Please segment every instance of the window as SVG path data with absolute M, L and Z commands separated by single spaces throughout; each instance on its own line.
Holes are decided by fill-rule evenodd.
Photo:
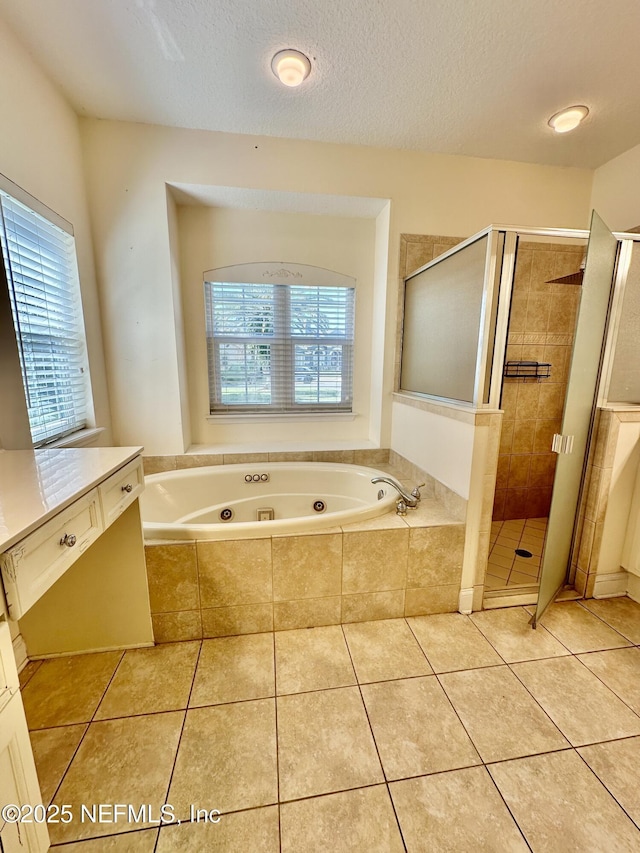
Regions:
M 351 412 L 352 407 L 354 291 L 353 286 L 298 285 L 228 281 L 205 281 L 205 297 L 211 413 L 235 413 Z
M 74 239 L 70 226 L 54 214 L 47 218 L 0 189 L 0 241 L 21 367 L 33 444 L 40 446 L 85 427 L 88 370 Z

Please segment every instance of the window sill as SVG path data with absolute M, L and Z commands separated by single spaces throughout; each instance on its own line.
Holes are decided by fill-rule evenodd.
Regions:
M 269 422 L 278 423 L 308 421 L 321 421 L 325 422 L 336 421 L 353 421 L 357 415 L 352 412 L 330 412 L 320 413 L 307 412 L 292 414 L 283 414 L 239 413 L 208 415 L 206 419 L 212 423 L 265 423 Z
M 70 435 L 64 437 L 47 445 L 39 449 L 70 448 L 88 446 L 94 444 L 106 429 L 102 427 L 84 429 Z

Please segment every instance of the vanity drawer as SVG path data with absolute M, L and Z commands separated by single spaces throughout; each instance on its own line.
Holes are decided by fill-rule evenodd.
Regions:
M 138 457 L 113 474 L 98 487 L 105 528 L 114 522 L 119 516 L 138 496 L 144 490 L 144 479 L 141 459 Z
M 98 501 L 98 489 L 93 489 L 0 556 L 0 566 L 11 619 L 19 619 L 55 582 L 98 537 L 103 530 Z

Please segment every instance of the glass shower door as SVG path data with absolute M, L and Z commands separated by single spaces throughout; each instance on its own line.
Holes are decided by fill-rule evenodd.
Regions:
M 587 450 L 595 412 L 596 395 L 602 359 L 613 278 L 615 270 L 618 242 L 594 210 L 592 218 L 573 352 L 562 423 L 562 435 L 556 437 L 558 456 L 546 537 L 542 558 L 538 603 L 532 623 L 533 627 L 565 583 L 570 559 L 577 513 L 586 465 Z

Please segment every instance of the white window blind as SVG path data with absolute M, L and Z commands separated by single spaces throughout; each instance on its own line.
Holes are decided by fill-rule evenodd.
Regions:
M 33 443 L 37 447 L 86 426 L 87 369 L 86 351 L 74 239 L 72 234 L 68 233 L 5 192 L 0 191 L 0 240 L 19 353 Z
M 254 412 L 271 412 L 275 413 L 352 411 L 352 395 L 354 308 L 354 287 L 341 287 L 205 281 L 206 325 L 211 413 Z

